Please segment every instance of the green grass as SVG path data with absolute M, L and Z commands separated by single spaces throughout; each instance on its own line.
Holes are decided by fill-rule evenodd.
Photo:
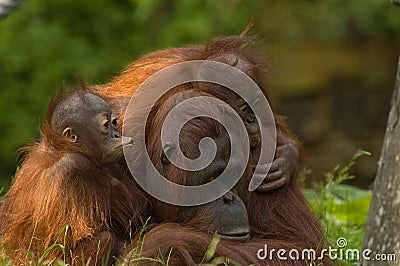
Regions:
M 360 156 L 369 155 L 369 153 L 359 149 L 354 155 L 348 164 L 344 166 L 339 165 L 325 174 L 325 181 L 321 182 L 317 187 L 304 189 L 304 193 L 309 203 L 311 208 L 323 225 L 326 230 L 326 236 L 332 248 L 353 249 L 361 250 L 366 219 L 371 198 L 371 191 L 363 190 L 356 187 L 344 184 L 344 182 L 355 177 L 349 174 L 349 170 Z M 128 262 L 140 264 L 141 261 L 148 261 L 157 262 L 158 264 L 168 266 L 173 249 L 171 249 L 167 257 L 163 257 L 162 253 L 158 258 L 146 258 L 141 256 L 145 236 L 143 228 L 139 234 L 139 239 L 131 252 L 132 256 L 128 259 L 121 259 L 118 263 L 119 266 L 126 265 Z M 214 257 L 220 239 L 214 235 L 205 254 L 202 263 L 208 263 L 214 265 L 229 265 L 238 266 L 238 263 L 225 257 Z M 46 265 L 69 266 L 66 261 L 66 254 L 62 260 L 52 261 L 43 259 L 48 252 L 55 248 L 60 248 L 65 252 L 65 245 L 54 243 L 45 253 L 37 257 L 28 251 L 24 251 L 37 263 L 34 265 Z M 0 247 L 0 266 L 13 265 L 6 255 Z M 350 259 L 348 260 L 337 260 L 340 265 L 358 265 L 358 261 Z M 303 173 L 304 179 L 312 172 L 307 168 Z M 59 237 L 63 237 L 69 228 L 68 225 Z M 82 255 L 82 265 L 89 263 Z M 346 245 L 337 241 L 345 239 Z M 312 263 L 310 265 L 317 266 Z
M 325 174 L 325 181 L 321 182 L 318 187 L 309 189 L 304 189 L 304 193 L 310 204 L 312 210 L 319 219 L 325 228 L 328 241 L 333 248 L 339 248 L 338 241 L 345 239 L 346 243 L 340 242 L 342 250 L 356 249 L 361 250 L 363 239 L 366 219 L 370 203 L 372 192 L 367 190 L 363 190 L 343 183 L 347 180 L 355 178 L 354 176 L 349 174 L 349 170 L 360 156 L 369 155 L 369 153 L 359 149 L 353 156 L 348 164 L 344 166 L 339 165 Z M 358 265 L 358 261 L 352 260 L 341 260 L 336 260 L 342 265 Z

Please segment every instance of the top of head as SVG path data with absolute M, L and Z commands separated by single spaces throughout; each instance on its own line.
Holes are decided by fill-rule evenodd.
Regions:
M 66 93 L 62 89 L 52 100 L 47 111 L 46 122 L 43 127 L 44 138 L 57 150 L 77 149 L 85 153 L 89 151 L 94 152 L 104 150 L 105 146 L 110 147 L 115 145 L 109 143 L 112 139 L 119 138 L 119 134 L 115 128 L 116 119 L 112 119 L 112 113 L 111 108 L 107 102 L 95 93 L 81 83 L 79 88 Z
M 54 109 L 51 120 L 51 127 L 54 134 L 60 136 L 63 132 L 66 127 L 74 126 L 78 128 L 83 127 L 87 127 L 93 125 L 93 120 L 97 120 L 97 116 L 104 114 L 108 116 L 111 114 L 111 109 L 109 105 L 99 96 L 89 92 L 81 92 L 77 91 L 79 92 L 74 92 L 68 95 L 59 102 L 57 104 Z

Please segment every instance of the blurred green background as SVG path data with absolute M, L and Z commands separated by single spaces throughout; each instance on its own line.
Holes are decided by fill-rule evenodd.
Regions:
M 353 172 L 360 177 L 354 182 L 363 187 L 368 186 L 374 177 L 379 156 L 394 80 L 400 41 L 400 10 L 390 4 L 389 0 L 362 0 L 357 1 L 317 0 L 282 1 L 274 0 L 193 0 L 189 1 L 133 0 L 108 1 L 74 0 L 30 0 L 23 3 L 8 17 L 0 22 L 0 111 L 1 115 L 0 146 L 0 187 L 7 187 L 18 164 L 17 159 L 18 149 L 39 137 L 39 126 L 48 102 L 64 81 L 73 85 L 76 76 L 81 76 L 90 84 L 98 84 L 106 82 L 141 55 L 157 49 L 192 44 L 201 44 L 219 35 L 239 34 L 251 20 L 254 25 L 250 33 L 256 34 L 260 41 L 257 45 L 261 54 L 270 59 L 271 67 L 267 79 L 276 111 L 288 116 L 288 122 L 293 130 L 304 141 L 308 167 L 314 169 L 314 174 L 309 177 L 310 182 L 338 163 L 346 162 L 359 147 L 372 152 L 372 156 L 360 159 Z

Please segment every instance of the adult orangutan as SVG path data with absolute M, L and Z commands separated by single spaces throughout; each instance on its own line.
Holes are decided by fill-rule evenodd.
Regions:
M 265 181 L 253 192 L 249 192 L 247 188 L 254 171 L 254 166 L 258 160 L 260 151 L 260 130 L 251 108 L 234 93 L 221 86 L 199 82 L 194 82 L 189 84 L 182 85 L 183 90 L 194 90 L 210 94 L 235 107 L 245 124 L 250 140 L 250 158 L 245 172 L 236 188 L 238 194 L 244 202 L 248 211 L 248 215 L 252 240 L 240 244 L 223 241 L 218 245 L 217 254 L 232 258 L 244 264 L 253 263 L 258 264 L 271 264 L 269 260 L 264 262 L 257 259 L 257 250 L 261 248 L 266 244 L 271 248 L 295 248 L 299 250 L 309 248 L 321 249 L 324 245 L 324 238 L 322 228 L 307 206 L 297 183 L 296 177 L 301 169 L 301 159 L 302 149 L 297 139 L 289 130 L 281 117 L 275 116 L 277 135 L 277 144 L 275 157 L 268 174 L 265 174 Z M 96 91 L 108 100 L 112 106 L 120 111 L 120 120 L 124 115 L 126 106 L 138 87 L 148 78 L 159 70 L 174 64 L 195 60 L 212 60 L 228 64 L 242 71 L 252 78 L 259 86 L 267 98 L 267 91 L 262 82 L 262 74 L 266 71 L 264 62 L 252 54 L 248 48 L 249 40 L 243 36 L 233 36 L 214 39 L 206 45 L 193 46 L 167 49 L 151 53 L 142 57 L 131 65 L 121 74 L 113 79 L 110 83 L 96 87 Z M 200 262 L 212 235 L 186 227 L 167 223 L 156 227 L 147 234 L 142 256 L 157 257 L 160 253 L 166 256 L 172 246 L 174 251 L 173 265 L 195 264 Z M 182 211 L 184 207 L 167 207 L 158 211 L 177 213 L 177 209 Z M 297 261 L 280 262 L 287 265 L 296 265 Z M 280 265 L 278 260 L 274 257 L 274 265 Z M 158 132 L 159 128 L 153 128 L 154 132 Z M 147 147 L 151 149 L 160 149 L 155 147 Z M 149 117 L 150 122 L 155 117 Z M 324 262 L 329 265 L 329 260 Z M 299 265 L 305 264 L 299 261 Z
M 134 265 L 138 262 L 142 265 L 157 265 L 156 263 L 142 258 L 167 258 L 172 250 L 169 260 L 170 265 L 196 265 L 203 262 L 203 258 L 213 234 L 217 234 L 222 240 L 217 247 L 215 256 L 226 263 L 229 259 L 246 266 L 251 263 L 258 265 L 303 265 L 311 261 L 318 262 L 323 260 L 317 258 L 318 252 L 324 245 L 320 225 L 307 207 L 294 178 L 289 183 L 268 198 L 273 209 L 270 213 L 266 212 L 265 222 L 276 221 L 266 230 L 248 226 L 246 209 L 235 188 L 219 198 L 209 203 L 197 206 L 173 206 L 153 198 L 154 221 L 162 224 L 152 226 L 145 236 L 143 241 L 137 236 L 130 247 L 134 249 L 124 257 L 125 261 Z M 214 97 L 213 95 L 196 90 L 195 84 L 193 89 L 188 90 L 183 86 L 169 92 L 162 97 L 154 109 L 147 125 L 150 130 L 146 130 L 147 149 L 153 163 L 163 176 L 177 184 L 190 186 L 206 184 L 218 176 L 225 168 L 230 160 L 234 160 L 230 151 L 230 139 L 224 127 L 214 119 L 201 116 L 188 121 L 182 128 L 179 135 L 180 148 L 185 156 L 192 160 L 200 156 L 199 143 L 205 137 L 213 138 L 217 148 L 215 159 L 205 168 L 198 171 L 186 171 L 179 168 L 170 162 L 166 153 L 173 153 L 178 147 L 171 143 L 166 143 L 167 147 L 161 145 L 161 129 L 166 117 L 174 107 L 186 99 L 202 96 Z M 216 113 L 215 117 L 228 115 L 210 103 L 204 103 L 190 106 L 190 112 L 196 114 L 204 114 L 206 109 Z M 316 252 L 314 257 L 299 257 L 291 260 L 288 254 L 292 248 L 301 254 L 303 249 L 314 248 Z M 281 260 L 283 251 L 286 252 L 287 261 Z M 240 106 L 233 103 L 232 107 L 238 111 Z M 272 192 L 255 192 L 265 196 Z M 165 193 L 178 194 L 178 191 L 165 191 Z M 267 251 L 273 249 L 276 253 L 271 255 Z M 330 264 L 329 260 L 324 260 L 325 266 Z M 276 252 L 282 248 L 279 258 Z M 151 176 L 145 176 L 152 183 Z M 296 226 L 305 226 L 305 230 Z M 140 251 L 134 247 L 141 246 Z M 287 206 L 284 201 L 289 201 Z
M 130 234 L 142 226 L 146 200 L 132 179 L 121 165 L 122 147 L 129 144 L 131 140 L 127 138 L 123 141 L 116 129 L 116 119 L 112 115 L 110 107 L 100 96 L 83 87 L 67 94 L 61 93 L 51 101 L 43 127 L 40 141 L 25 148 L 26 156 L 9 191 L 5 195 L 3 203 L 0 208 L 0 223 L 1 245 L 15 264 L 36 264 L 40 261 L 60 259 L 73 264 L 97 265 L 103 262 L 110 264 L 115 260 L 114 256 L 120 254 L 124 241 L 129 240 Z
M 250 41 L 244 36 L 218 37 L 205 45 L 182 47 L 184 48 L 171 48 L 154 52 L 146 55 L 142 57 L 129 66 L 119 75 L 113 78 L 113 80 L 107 84 L 95 86 L 95 90 L 106 99 L 119 115 L 119 119 L 123 120 L 125 109 L 136 90 L 143 82 L 158 71 L 169 66 L 179 63 L 195 60 L 211 60 L 228 64 L 237 68 L 249 75 L 258 85 L 268 99 L 267 91 L 262 82 L 266 67 L 265 62 L 254 55 L 248 48 Z M 265 191 L 272 190 L 281 186 L 287 182 L 291 178 L 299 173 L 301 166 L 301 161 L 302 147 L 295 136 L 289 130 L 282 117 L 275 115 L 275 122 L 277 126 L 277 151 L 275 159 L 264 183 L 258 189 L 258 191 Z M 218 98 L 229 103 L 233 101 L 240 101 L 243 103 L 241 107 L 241 115 L 246 124 L 252 143 L 252 148 L 256 147 L 259 140 L 258 136 L 259 132 L 258 125 L 251 110 L 242 99 L 238 97 L 231 91 L 220 86 L 210 86 L 207 84 L 202 84 L 204 91 L 213 94 Z M 258 157 L 258 153 L 254 152 L 252 156 L 256 161 Z M 119 125 L 119 131 L 123 130 L 121 122 Z

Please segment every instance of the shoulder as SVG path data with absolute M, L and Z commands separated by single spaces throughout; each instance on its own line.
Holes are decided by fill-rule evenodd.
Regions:
M 60 157 L 48 170 L 52 172 L 53 175 L 64 177 L 77 177 L 83 174 L 88 175 L 89 173 L 96 174 L 98 168 L 94 165 L 93 161 L 86 157 L 78 153 L 63 153 Z

